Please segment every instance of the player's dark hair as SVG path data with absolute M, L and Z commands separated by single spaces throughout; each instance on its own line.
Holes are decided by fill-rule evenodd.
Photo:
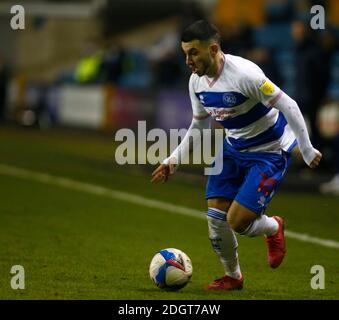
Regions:
M 190 25 L 182 32 L 181 39 L 182 42 L 189 42 L 194 40 L 205 41 L 213 40 L 220 44 L 220 35 L 218 29 L 212 24 L 205 20 L 198 20 Z

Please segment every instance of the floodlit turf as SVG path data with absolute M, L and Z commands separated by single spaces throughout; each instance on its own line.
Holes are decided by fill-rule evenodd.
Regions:
M 0 174 L 0 299 L 227 299 L 339 299 L 338 269 L 339 250 L 288 238 L 286 259 L 280 268 L 273 270 L 268 267 L 266 259 L 266 249 L 263 239 L 239 237 L 239 256 L 245 280 L 244 290 L 235 292 L 204 293 L 203 287 L 209 282 L 222 275 L 222 269 L 210 245 L 207 235 L 207 223 L 202 220 L 96 195 Z M 86 133 L 55 130 L 42 132 L 15 128 L 0 128 L 0 163 L 98 185 L 205 211 L 204 190 L 203 185 L 186 181 L 178 175 L 167 184 L 153 185 L 149 183 L 149 170 L 138 171 L 133 168 L 126 169 L 114 166 L 114 148 L 112 140 L 108 137 Z M 338 198 L 315 195 L 278 193 L 269 207 L 268 214 L 280 214 L 286 217 L 287 229 L 326 239 L 338 240 Z M 194 269 L 192 280 L 185 288 L 177 292 L 164 292 L 154 286 L 148 275 L 148 265 L 156 251 L 168 247 L 176 247 L 186 252 L 192 260 Z M 11 277 L 10 270 L 13 265 L 22 265 L 25 269 L 26 290 L 12 290 L 10 284 Z M 313 265 L 323 265 L 325 273 L 325 290 L 313 290 L 310 285 L 312 275 L 309 271 Z

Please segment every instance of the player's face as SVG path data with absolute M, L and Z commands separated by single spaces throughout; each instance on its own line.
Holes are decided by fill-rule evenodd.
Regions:
M 186 63 L 189 68 L 200 77 L 206 74 L 210 68 L 213 63 L 213 58 L 211 55 L 209 43 L 205 43 L 198 40 L 194 40 L 189 42 L 182 42 L 182 48 L 186 56 Z

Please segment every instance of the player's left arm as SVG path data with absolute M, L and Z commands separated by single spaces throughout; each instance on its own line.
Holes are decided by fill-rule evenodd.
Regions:
M 243 87 L 246 93 L 258 100 L 268 107 L 273 107 L 282 112 L 296 137 L 302 157 L 308 166 L 314 168 L 318 166 L 323 155 L 318 150 L 314 148 L 310 140 L 305 122 L 301 112 L 296 102 L 273 83 L 260 71 L 262 70 L 253 69 L 245 75 L 243 83 Z

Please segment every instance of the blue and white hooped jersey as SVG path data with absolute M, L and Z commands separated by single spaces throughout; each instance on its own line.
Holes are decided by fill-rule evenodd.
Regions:
M 193 116 L 198 119 L 205 118 L 208 114 L 225 128 L 226 132 L 226 139 L 229 146 L 237 151 L 246 152 L 268 152 L 281 153 L 281 150 L 289 151 L 296 145 L 296 139 L 283 114 L 273 106 L 279 99 L 283 92 L 267 78 L 261 69 L 254 63 L 246 59 L 228 54 L 224 54 L 224 60 L 223 65 L 219 73 L 215 79 L 210 79 L 206 76 L 199 77 L 198 75 L 192 73 L 189 83 L 189 88 L 193 111 Z

